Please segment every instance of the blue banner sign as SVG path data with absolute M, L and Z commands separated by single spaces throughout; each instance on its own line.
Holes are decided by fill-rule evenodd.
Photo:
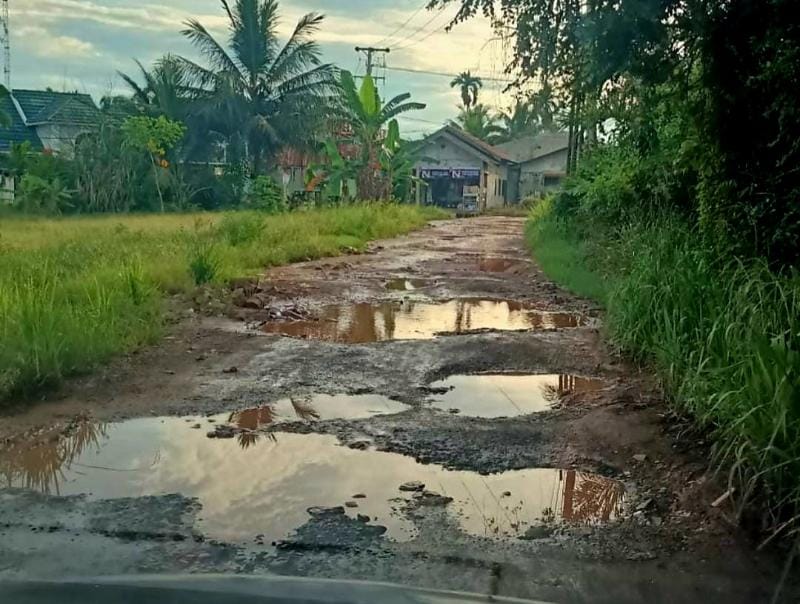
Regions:
M 427 168 L 420 169 L 420 177 L 424 179 L 447 178 L 459 179 L 480 178 L 481 170 L 474 168 L 427 169 Z

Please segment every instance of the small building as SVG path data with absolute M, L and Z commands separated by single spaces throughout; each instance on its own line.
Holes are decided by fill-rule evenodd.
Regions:
M 86 94 L 14 89 L 9 96 L 0 100 L 0 107 L 9 116 L 11 123 L 8 127 L 0 126 L 0 153 L 8 153 L 13 145 L 29 142 L 33 150 L 70 154 L 78 137 L 97 128 L 101 113 L 91 97 Z
M 566 133 L 548 133 L 519 139 L 500 145 L 491 145 L 471 135 L 454 125 L 446 125 L 423 140 L 418 151 L 421 158 L 415 165 L 415 175 L 425 182 L 427 186 L 417 187 L 416 202 L 453 208 L 463 201 L 476 199 L 480 210 L 502 207 L 532 196 L 539 196 L 559 186 L 566 173 L 568 140 Z
M 426 138 L 421 145 L 418 152 L 421 158 L 415 165 L 415 175 L 427 183 L 426 187 L 417 187 L 417 202 L 445 207 L 454 207 L 466 198 L 477 199 L 479 208 L 483 209 L 505 206 L 508 189 L 508 171 L 513 162 L 504 152 L 452 125 L 447 125 Z
M 533 197 L 540 197 L 560 187 L 566 175 L 568 152 L 568 134 L 561 132 L 550 132 L 522 137 L 496 146 L 512 159 L 515 164 L 513 169 L 514 173 L 510 179 L 514 184 L 509 200 L 522 200 Z

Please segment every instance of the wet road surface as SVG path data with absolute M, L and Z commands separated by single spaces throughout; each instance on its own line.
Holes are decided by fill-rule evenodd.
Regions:
M 726 521 L 727 510 L 709 506 L 722 488 L 706 475 L 702 450 L 672 438 L 665 409 L 652 382 L 613 356 L 602 343 L 598 309 L 550 284 L 529 258 L 522 239 L 522 219 L 487 217 L 436 223 L 410 236 L 372 244 L 369 253 L 275 268 L 259 281 L 233 289 L 227 320 L 194 314 L 161 346 L 67 387 L 61 399 L 3 419 L 0 453 L 0 577 L 183 572 L 270 573 L 371 580 L 565 602 L 767 602 L 781 567 L 771 555 L 759 555 Z

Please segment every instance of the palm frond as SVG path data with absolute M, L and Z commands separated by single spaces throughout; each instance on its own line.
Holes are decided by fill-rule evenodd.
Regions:
M 280 97 L 291 95 L 306 94 L 316 97 L 320 97 L 331 91 L 336 86 L 335 73 L 336 75 L 335 67 L 331 64 L 323 64 L 312 69 L 293 76 L 283 81 L 275 90 L 276 94 Z
M 192 44 L 197 47 L 201 54 L 209 60 L 213 69 L 217 71 L 225 71 L 236 74 L 242 78 L 242 73 L 237 64 L 226 51 L 214 38 L 198 20 L 191 19 L 186 22 L 187 28 L 182 31 L 182 34 L 189 39 Z
M 127 85 L 130 90 L 135 101 L 136 101 L 146 106 L 149 102 L 149 98 L 145 87 L 143 88 L 130 76 L 121 71 L 117 71 L 118 74 Z
M 237 0 L 236 8 L 232 22 L 230 45 L 237 62 L 242 67 L 251 89 L 255 89 L 261 75 L 265 73 L 274 55 L 277 44 L 276 35 L 277 11 L 277 2 L 273 0 Z
M 418 102 L 410 102 L 396 105 L 388 109 L 384 107 L 380 115 L 380 124 L 391 119 L 400 114 L 411 111 L 422 110 L 426 108 L 426 104 Z
M 320 60 L 320 50 L 318 44 L 312 39 L 312 35 L 317 32 L 325 16 L 315 13 L 308 13 L 299 20 L 290 38 L 275 58 L 269 70 L 270 79 L 279 81 L 291 74 L 295 74 L 312 66 L 318 65 Z

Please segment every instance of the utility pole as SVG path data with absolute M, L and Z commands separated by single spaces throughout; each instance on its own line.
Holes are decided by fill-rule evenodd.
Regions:
M 363 52 L 366 56 L 366 75 L 372 76 L 373 68 L 376 66 L 385 68 L 385 57 L 382 63 L 376 63 L 374 60 L 374 55 L 388 54 L 390 52 L 390 48 L 362 47 L 355 47 L 355 52 Z M 385 80 L 385 76 L 373 76 L 374 81 L 381 81 Z
M 10 91 L 11 87 L 11 68 L 10 45 L 9 22 L 9 17 L 8 0 L 2 0 L 2 4 L 0 7 L 0 41 L 4 58 L 3 70 L 4 82 L 5 87 Z

